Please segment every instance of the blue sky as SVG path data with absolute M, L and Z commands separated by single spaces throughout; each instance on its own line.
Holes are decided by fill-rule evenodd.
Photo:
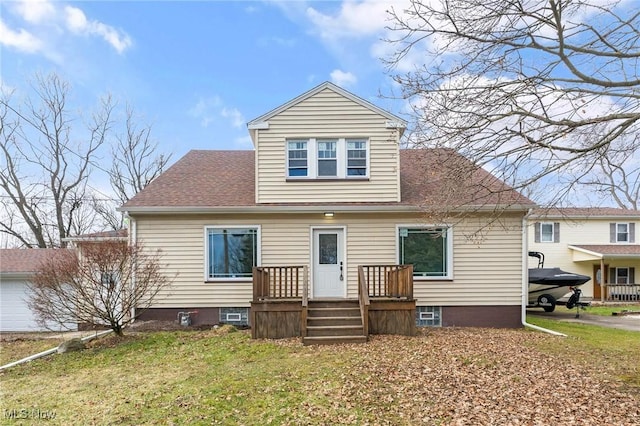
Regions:
M 331 81 L 387 110 L 400 115 L 403 103 L 378 96 L 390 93 L 393 86 L 380 59 L 390 48 L 382 41 L 389 2 L 373 1 L 354 2 L 254 1 L 102 1 L 80 2 L 45 1 L 3 1 L 0 5 L 1 84 L 19 94 L 24 93 L 34 72 L 56 72 L 73 85 L 73 108 L 87 111 L 97 104 L 98 98 L 109 91 L 121 104 L 130 103 L 144 122 L 150 123 L 161 150 L 173 153 L 174 162 L 190 149 L 252 149 L 245 123 L 325 81 Z

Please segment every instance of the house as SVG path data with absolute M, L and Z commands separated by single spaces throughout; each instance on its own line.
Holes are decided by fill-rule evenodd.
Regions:
M 535 209 L 528 218 L 528 250 L 544 253 L 546 267 L 558 267 L 566 271 L 593 277 L 590 281 L 581 286 L 583 298 L 605 301 L 640 300 L 640 284 L 638 280 L 640 271 L 640 243 L 638 239 L 637 229 L 640 224 L 640 212 L 617 208 L 552 208 L 548 209 Z M 532 257 L 529 267 L 536 267 L 538 261 Z
M 449 149 L 399 149 L 406 123 L 402 119 L 327 81 L 247 124 L 255 149 L 251 151 L 191 151 L 120 208 L 129 216 L 131 241 L 163 250 L 167 273 L 178 275 L 172 287 L 141 319 L 175 319 L 181 313 L 190 312 L 194 323 L 251 324 L 254 337 L 279 337 L 319 333 L 320 324 L 330 312 L 354 313 L 361 318 L 369 332 L 411 332 L 416 325 L 521 327 L 522 287 L 527 265 L 523 257 L 524 216 L 534 203 Z M 450 173 L 449 164 L 466 165 L 468 190 L 456 194 L 464 218 L 434 221 L 425 214 L 425 206 L 437 204 L 438 195 L 455 189 L 441 186 Z M 482 238 L 470 238 L 477 226 L 483 227 Z M 343 300 L 344 306 L 320 305 Z
M 0 332 L 27 332 L 65 329 L 64 330 L 74 329 L 75 325 L 69 324 L 63 328 L 54 324 L 47 324 L 43 325 L 38 323 L 34 314 L 29 307 L 29 290 L 30 280 L 42 262 L 64 249 L 0 249 Z

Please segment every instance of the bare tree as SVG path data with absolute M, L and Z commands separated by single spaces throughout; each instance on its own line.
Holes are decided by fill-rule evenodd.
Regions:
M 146 187 L 149 183 L 163 172 L 171 156 L 157 153 L 157 144 L 151 139 L 151 126 L 139 126 L 132 108 L 128 106 L 126 110 L 125 134 L 117 136 L 117 142 L 112 151 L 113 164 L 110 173 L 111 184 L 121 203 L 125 203 L 134 195 Z
M 71 92 L 70 85 L 54 73 L 46 76 L 36 75 L 33 87 L 35 101 L 28 97 L 23 100 L 18 99 L 15 93 L 0 93 L 0 231 L 5 239 L 26 247 L 64 247 L 68 236 L 111 229 L 120 229 L 124 226 L 123 215 L 115 210 L 119 204 L 125 202 L 161 173 L 171 156 L 156 153 L 157 145 L 151 139 L 151 127 L 137 124 L 132 107 L 127 107 L 122 132 L 118 132 L 117 123 L 114 118 L 117 105 L 109 95 L 102 98 L 97 112 L 92 115 L 86 123 L 79 124 L 82 117 L 72 112 L 67 100 Z M 98 191 L 92 183 L 101 177 L 109 178 L 115 196 Z M 108 166 L 104 167 L 104 152 L 110 145 L 111 151 Z
M 35 103 L 28 97 L 21 108 L 14 103 L 11 94 L 4 94 L 0 100 L 0 186 L 2 193 L 0 231 L 13 237 L 26 247 L 46 247 L 65 246 L 65 238 L 73 231 L 84 231 L 72 228 L 80 223 L 77 219 L 87 194 L 87 181 L 91 172 L 91 166 L 98 150 L 103 145 L 111 123 L 112 103 L 109 97 L 102 99 L 100 110 L 91 117 L 86 129 L 86 136 L 81 139 L 73 138 L 71 133 L 73 121 L 68 112 L 67 99 L 70 89 L 69 85 L 53 73 L 47 76 L 36 75 L 34 90 L 37 98 Z
M 108 241 L 83 242 L 79 252 L 70 250 L 59 250 L 57 255 L 50 257 L 41 264 L 33 278 L 30 288 L 32 294 L 29 305 L 41 325 L 54 324 L 67 328 L 71 322 L 110 328 L 120 337 L 123 333 L 123 329 L 129 324 L 156 300 L 160 292 L 169 288 L 173 279 L 162 272 L 161 251 L 147 252 L 141 245 L 133 246 L 122 240 L 106 240 Z
M 580 183 L 589 187 L 593 188 L 596 193 L 601 195 L 602 198 L 612 199 L 618 207 L 633 210 L 638 210 L 640 206 L 640 158 L 636 158 L 634 163 L 627 158 L 618 158 L 607 156 L 603 156 L 598 159 L 597 167 L 593 174 L 584 177 Z
M 401 85 L 403 97 L 410 100 L 413 107 L 415 128 L 409 139 L 414 146 L 452 148 L 519 190 L 541 180 L 546 188 L 546 202 L 555 203 L 593 174 L 599 164 L 610 164 L 607 159 L 614 158 L 619 171 L 624 171 L 630 161 L 637 161 L 639 148 L 640 80 L 638 62 L 640 58 L 640 13 L 637 2 L 611 2 L 606 4 L 598 0 L 411 0 L 406 10 L 390 9 L 390 42 L 396 51 L 387 61 L 394 78 Z M 619 175 L 610 173 L 615 184 Z

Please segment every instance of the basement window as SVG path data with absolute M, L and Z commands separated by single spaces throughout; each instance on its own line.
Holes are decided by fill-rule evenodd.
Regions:
M 416 306 L 416 325 L 419 327 L 441 327 L 441 306 Z
M 236 326 L 249 326 L 249 308 L 221 308 L 220 313 L 219 322 L 225 324 L 230 324 Z

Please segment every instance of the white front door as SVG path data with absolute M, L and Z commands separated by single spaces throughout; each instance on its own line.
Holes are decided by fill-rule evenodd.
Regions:
M 346 297 L 346 284 L 343 243 L 344 229 L 313 229 L 313 298 L 342 298 Z

